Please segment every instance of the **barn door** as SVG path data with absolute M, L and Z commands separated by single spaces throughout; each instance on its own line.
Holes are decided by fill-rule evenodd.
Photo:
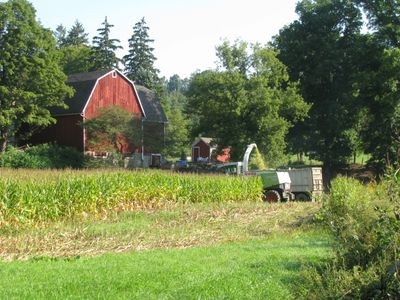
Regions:
M 192 160 L 193 162 L 197 162 L 199 157 L 200 157 L 200 147 L 193 147 L 193 155 Z
M 161 154 L 151 154 L 151 167 L 160 167 L 161 165 Z

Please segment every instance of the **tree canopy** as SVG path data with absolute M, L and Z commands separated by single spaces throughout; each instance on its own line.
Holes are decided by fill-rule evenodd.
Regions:
M 69 75 L 76 73 L 87 72 L 94 69 L 94 66 L 92 56 L 92 49 L 90 45 L 88 45 L 88 36 L 82 24 L 77 19 L 73 26 L 68 31 L 62 24 L 58 25 L 56 29 L 53 33 L 54 37 L 56 38 L 60 57 L 60 64 L 65 74 Z
M 27 0 L 12 0 L 0 4 L 0 126 L 0 151 L 5 151 L 8 139 L 16 135 L 24 124 L 29 124 L 29 130 L 25 129 L 24 133 L 28 134 L 36 127 L 43 127 L 56 122 L 51 116 L 48 108 L 54 106 L 64 106 L 63 99 L 74 92 L 65 84 L 66 78 L 58 63 L 58 57 L 56 49 L 56 42 L 53 37 L 51 31 L 43 28 L 36 20 L 34 7 Z
M 179 91 L 173 91 L 167 95 L 162 102 L 163 108 L 168 119 L 168 123 L 166 128 L 165 147 L 164 154 L 165 154 L 171 157 L 179 157 L 182 152 L 186 152 L 188 150 L 190 142 L 189 125 L 189 121 L 185 112 L 187 105 L 187 100 L 186 96 Z
M 279 50 L 279 58 L 288 68 L 291 80 L 299 80 L 301 94 L 306 101 L 311 104 L 310 118 L 292 128 L 290 132 L 290 141 L 292 152 L 308 152 L 311 156 L 324 162 L 324 166 L 333 166 L 346 163 L 351 155 L 360 150 L 372 154 L 373 161 L 382 161 L 389 157 L 391 162 L 400 160 L 395 154 L 400 145 L 387 137 L 395 134 L 388 129 L 393 127 L 392 123 L 396 123 L 396 116 L 389 111 L 395 111 L 399 104 L 395 99 L 393 85 L 389 84 L 397 81 L 396 49 L 400 31 L 398 14 L 399 6 L 396 1 L 381 1 L 305 0 L 299 2 L 296 10 L 300 18 L 282 29 L 272 44 Z M 366 13 L 368 25 L 371 31 L 363 33 L 363 12 Z M 388 118 L 389 122 L 383 121 Z
M 71 74 L 87 72 L 94 70 L 94 65 L 92 59 L 92 50 L 89 46 L 83 45 L 78 45 L 76 46 L 65 46 L 59 49 L 60 57 L 60 66 L 62 67 L 63 71 L 66 75 L 71 75 Z
M 305 119 L 309 107 L 298 94 L 297 84 L 290 82 L 285 66 L 277 58 L 277 53 L 269 47 L 263 47 L 257 44 L 250 47 L 244 42 L 238 41 L 231 46 L 227 41 L 217 48 L 217 55 L 219 59 L 219 69 L 201 72 L 194 75 L 189 85 L 188 92 L 188 111 L 192 118 L 196 120 L 193 130 L 193 136 L 200 135 L 216 138 L 220 146 L 232 146 L 232 158 L 237 159 L 242 156 L 247 144 L 255 142 L 265 155 L 268 162 L 272 165 L 278 164 L 283 157 L 286 144 L 285 139 L 288 130 L 296 120 Z
M 362 16 L 358 9 L 349 1 L 300 1 L 296 9 L 300 19 L 282 30 L 274 41 L 280 51 L 279 57 L 288 67 L 292 79 L 300 81 L 301 92 L 305 100 L 312 105 L 310 112 L 310 118 L 293 129 L 291 136 L 294 140 L 293 144 L 294 150 L 314 153 L 315 158 L 332 165 L 344 162 L 352 154 L 353 142 L 348 132 L 353 129 L 357 118 L 355 107 L 356 103 L 354 87 L 355 75 L 358 66 L 354 62 L 358 55 L 358 47 L 357 40 L 362 24 Z M 296 144 L 301 149 L 295 148 Z
M 400 80 L 400 53 L 399 49 L 400 33 L 400 2 L 392 0 L 388 1 L 365 0 L 363 1 L 358 1 L 367 14 L 368 20 L 368 24 L 372 31 L 368 36 L 368 43 L 364 50 L 366 52 L 364 67 L 359 83 L 360 95 L 367 110 L 368 115 L 362 135 L 366 152 L 371 154 L 373 162 L 382 168 L 385 166 L 400 166 L 400 121 L 399 117 L 400 105 L 400 100 L 398 88 L 398 83 Z

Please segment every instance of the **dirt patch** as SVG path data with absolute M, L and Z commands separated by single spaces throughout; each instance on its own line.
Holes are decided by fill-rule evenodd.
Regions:
M 354 178 L 364 183 L 369 183 L 377 180 L 378 174 L 377 170 L 371 166 L 367 166 L 358 164 L 351 164 L 345 167 L 337 169 L 337 174 L 340 175 Z

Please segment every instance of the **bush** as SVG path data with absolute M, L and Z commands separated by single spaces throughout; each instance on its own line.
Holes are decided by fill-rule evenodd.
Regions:
M 79 168 L 83 166 L 84 162 L 84 155 L 78 151 L 72 148 L 53 144 L 43 144 L 35 146 L 28 147 L 24 150 L 19 150 L 13 147 L 9 147 L 6 152 L 0 155 L 0 167 L 15 168 L 21 168 L 44 169 L 49 168 L 53 169 L 74 168 Z
M 323 209 L 319 217 L 326 226 L 332 231 L 334 238 L 335 260 L 321 269 L 314 269 L 307 271 L 305 285 L 309 287 L 303 290 L 310 290 L 312 295 L 301 293 L 303 297 L 318 299 L 344 299 L 348 298 L 365 299 L 400 299 L 400 258 L 399 254 L 400 246 L 400 183 L 399 172 L 387 176 L 379 185 L 374 184 L 364 185 L 353 179 L 345 178 L 339 178 L 332 182 L 331 195 L 325 200 Z
M 41 168 L 42 164 L 40 160 L 39 161 L 37 157 L 32 157 L 28 155 L 23 151 L 17 150 L 16 148 L 12 147 L 8 147 L 7 151 L 1 154 L 0 155 L 0 167 L 15 168 Z

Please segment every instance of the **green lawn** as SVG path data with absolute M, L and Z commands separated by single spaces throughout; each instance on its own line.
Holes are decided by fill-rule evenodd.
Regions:
M 27 261 L 0 262 L 0 299 L 171 299 L 290 299 L 294 297 L 292 292 L 301 281 L 300 271 L 305 264 L 320 262 L 330 256 L 329 237 L 318 231 L 309 229 L 307 230 L 294 230 L 289 233 L 275 233 L 270 236 L 258 239 L 182 249 L 160 249 L 119 254 L 109 253 L 94 257 L 50 258 L 34 258 Z
M 298 160 L 298 156 L 295 154 L 293 154 L 288 156 L 288 161 L 289 165 L 292 164 L 303 164 L 307 166 L 310 165 L 322 165 L 322 162 L 317 160 L 310 159 L 307 155 L 304 155 L 303 160 L 305 161 L 301 162 Z M 347 163 L 350 164 L 354 164 L 352 163 L 363 165 L 365 165 L 371 157 L 371 155 L 370 154 L 366 154 L 362 152 L 358 152 L 355 160 L 354 162 L 354 157 L 349 157 Z

